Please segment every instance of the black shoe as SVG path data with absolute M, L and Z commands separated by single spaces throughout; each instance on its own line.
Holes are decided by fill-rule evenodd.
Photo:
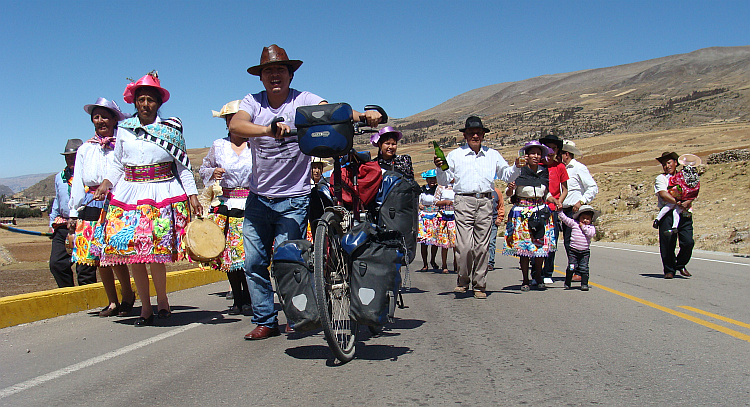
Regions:
M 246 304 L 241 307 L 241 311 L 242 315 L 247 316 L 252 316 L 253 314 L 253 310 L 251 305 L 250 304 Z
M 135 321 L 134 326 L 139 327 L 145 326 L 149 326 L 153 325 L 154 320 L 154 316 L 153 314 L 148 317 L 149 318 L 138 317 Z
M 227 310 L 227 314 L 230 315 L 239 315 L 241 312 L 241 308 L 235 305 L 233 305 Z
M 118 315 L 120 309 L 120 305 L 117 305 L 113 308 L 109 305 L 103 309 L 98 313 L 99 317 L 106 317 Z
M 158 311 L 158 318 L 161 319 L 166 319 L 170 317 L 171 315 L 171 311 L 168 309 L 162 309 Z
M 132 311 L 135 299 L 135 295 L 133 295 L 133 299 L 130 302 L 123 300 L 120 305 L 118 316 L 124 317 L 125 316 L 129 316 Z

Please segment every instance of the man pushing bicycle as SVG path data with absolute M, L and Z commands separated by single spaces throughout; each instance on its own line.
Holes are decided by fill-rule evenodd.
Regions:
M 285 137 L 294 127 L 294 119 L 297 107 L 328 103 L 322 98 L 309 92 L 301 92 L 289 87 L 295 72 L 303 62 L 289 59 L 284 49 L 274 44 L 263 49 L 260 59 L 260 64 L 247 69 L 249 74 L 259 76 L 266 90 L 245 96 L 230 124 L 229 132 L 247 139 L 253 158 L 253 167 L 250 190 L 246 203 L 243 231 L 246 258 L 245 269 L 253 310 L 252 322 L 258 326 L 243 337 L 249 340 L 258 340 L 280 335 L 274 301 L 274 294 L 268 269 L 272 248 L 287 240 L 300 239 L 304 236 L 309 199 L 311 158 L 300 151 L 298 143 L 291 137 Z M 353 116 L 373 127 L 380 123 L 381 114 L 375 110 L 362 113 L 354 111 Z M 272 127 L 272 121 L 279 117 L 285 119 Z

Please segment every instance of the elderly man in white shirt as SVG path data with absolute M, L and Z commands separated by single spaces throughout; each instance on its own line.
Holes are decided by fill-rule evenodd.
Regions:
M 563 212 L 566 216 L 572 218 L 573 214 L 583 205 L 591 203 L 598 192 L 598 188 L 596 183 L 586 166 L 574 158 L 583 154 L 577 149 L 575 143 L 570 140 L 564 140 L 562 150 L 562 160 L 566 167 L 569 178 L 567 182 L 568 192 L 566 197 L 562 204 Z M 570 242 L 572 229 L 566 225 L 562 224 L 564 243 L 566 254 L 569 258 Z M 573 281 L 580 281 L 580 275 L 575 275 Z
M 452 180 L 454 184 L 453 189 L 455 193 L 455 213 L 457 233 L 456 247 L 458 270 L 457 285 L 453 292 L 460 293 L 467 292 L 471 283 L 476 299 L 486 299 L 486 275 L 489 256 L 488 251 L 492 218 L 492 194 L 495 177 L 507 182 L 512 182 L 519 176 L 521 166 L 517 158 L 514 166 L 510 166 L 498 151 L 481 145 L 488 128 L 484 127 L 480 118 L 474 115 L 467 118 L 465 127 L 459 130 L 464 134 L 466 144 L 450 152 L 446 158 L 449 168 L 445 171 L 440 169 L 444 162 L 435 155 L 434 162 L 437 168 L 437 177 L 440 184 L 445 185 Z

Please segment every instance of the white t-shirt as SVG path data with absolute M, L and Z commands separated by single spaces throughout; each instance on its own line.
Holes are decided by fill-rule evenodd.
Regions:
M 661 191 L 667 191 L 669 182 L 671 175 L 665 174 L 660 174 L 656 177 L 654 190 L 658 198 L 658 208 L 660 209 L 668 203 L 663 200 L 659 193 Z
M 285 198 L 305 195 L 310 192 L 310 157 L 301 152 L 295 137 L 287 137 L 283 140 L 277 140 L 272 137 L 262 136 L 249 138 L 248 143 L 252 152 L 253 169 L 250 190 L 255 194 L 271 198 Z M 252 123 L 263 126 L 267 126 L 277 117 L 283 117 L 285 124 L 295 129 L 294 121 L 297 107 L 315 105 L 320 104 L 324 99 L 309 92 L 300 92 L 294 89 L 290 89 L 288 97 L 284 103 L 276 110 L 269 105 L 266 90 L 256 94 L 248 94 L 242 101 L 239 108 L 250 115 Z

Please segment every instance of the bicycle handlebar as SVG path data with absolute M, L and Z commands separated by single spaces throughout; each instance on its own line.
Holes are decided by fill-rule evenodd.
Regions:
M 369 133 L 377 132 L 377 130 L 373 128 L 367 129 L 363 129 L 360 127 L 369 127 L 368 123 L 361 121 L 352 121 L 355 129 L 355 134 L 359 135 Z M 381 120 L 379 124 L 385 124 L 388 120 L 388 116 L 384 109 L 377 105 L 366 105 L 364 109 L 365 111 L 372 110 L 378 111 L 381 115 Z M 274 135 L 278 132 L 278 123 L 286 121 L 281 117 L 275 117 L 270 124 L 271 130 Z M 297 136 L 297 129 L 290 129 L 290 131 L 283 136 L 287 137 Z

